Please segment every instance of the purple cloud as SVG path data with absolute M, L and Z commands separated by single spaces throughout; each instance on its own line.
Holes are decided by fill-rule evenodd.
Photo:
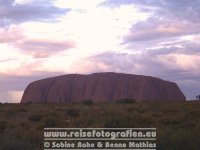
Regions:
M 63 40 L 57 41 L 58 40 L 38 39 L 30 39 L 24 36 L 22 31 L 18 28 L 6 28 L 8 29 L 4 29 L 0 30 L 0 43 L 6 43 L 26 53 L 27 54 L 32 55 L 37 58 L 44 58 L 61 51 L 67 50 L 75 47 L 75 43 L 71 41 L 67 40 Z
M 15 24 L 16 24 L 28 21 L 42 21 L 47 22 L 55 20 L 58 16 L 62 15 L 69 11 L 69 9 L 63 9 L 53 6 L 52 0 L 48 1 L 50 0 L 34 1 L 29 3 L 23 4 L 15 4 L 15 0 L 0 0 L 0 26 L 6 26 L 14 23 Z
M 160 48 L 148 51 L 144 51 L 140 54 L 117 53 L 111 52 L 107 52 L 87 58 L 89 59 L 85 60 L 91 63 L 86 63 L 95 66 L 90 68 L 93 68 L 93 72 L 100 71 L 108 71 L 121 72 L 135 74 L 141 74 L 145 75 L 154 76 L 171 81 L 178 83 L 178 84 L 186 95 L 188 99 L 194 99 L 200 90 L 199 83 L 200 85 L 200 76 L 199 78 L 200 70 L 200 62 L 196 61 L 200 58 L 200 44 L 192 43 L 185 43 L 182 48 L 175 47 L 167 48 Z M 188 64 L 187 61 L 191 61 L 188 63 L 194 65 L 193 67 L 186 66 L 179 64 L 182 63 Z M 184 58 L 188 58 L 185 60 Z M 196 69 L 192 68 L 195 67 Z
M 54 54 L 60 51 L 68 50 L 69 49 L 75 47 L 75 44 L 73 42 L 69 41 L 58 41 L 42 40 L 38 40 L 24 39 L 23 41 L 19 41 L 13 44 L 16 48 L 18 48 L 28 54 L 32 55 L 37 58 L 44 58 Z

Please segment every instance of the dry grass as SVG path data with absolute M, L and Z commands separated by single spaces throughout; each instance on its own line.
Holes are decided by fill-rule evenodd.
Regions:
M 196 101 L 194 102 L 146 102 L 122 103 L 124 102 L 116 103 L 93 103 L 89 101 L 85 103 L 55 104 L 0 104 L 0 149 L 5 150 L 10 149 L 15 150 L 33 150 L 43 149 L 43 127 L 65 127 L 63 128 L 71 127 L 100 127 L 105 128 L 113 127 L 111 128 L 128 127 L 132 128 L 136 127 L 138 128 L 147 127 L 157 127 L 157 148 L 163 150 L 198 150 L 200 146 L 200 103 Z

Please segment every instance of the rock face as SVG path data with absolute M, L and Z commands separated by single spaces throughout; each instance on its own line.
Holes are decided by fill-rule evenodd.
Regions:
M 171 82 L 148 76 L 134 75 L 129 74 L 115 73 L 109 72 L 107 73 L 97 73 L 89 75 L 72 74 L 60 76 L 44 79 L 30 83 L 26 89 L 24 93 L 22 98 L 21 103 L 32 102 L 38 103 L 43 102 L 65 102 L 78 101 L 90 99 L 94 101 L 112 101 L 116 100 L 129 98 L 134 99 L 139 101 L 142 100 L 169 100 L 182 101 L 187 100 L 179 88 L 176 83 Z

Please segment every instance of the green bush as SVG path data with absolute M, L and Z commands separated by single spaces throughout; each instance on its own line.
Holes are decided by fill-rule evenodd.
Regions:
M 65 117 L 74 117 L 72 118 L 77 117 L 80 115 L 80 114 L 78 109 L 70 109 L 65 112 Z
M 2 132 L 3 133 L 5 131 L 7 123 L 7 121 L 0 121 L 0 136 Z
M 57 125 L 56 118 L 48 117 L 50 118 L 45 119 L 44 123 L 45 121 L 45 127 L 55 127 Z
M 38 114 L 34 115 L 33 115 L 28 118 L 28 120 L 35 122 L 37 122 L 41 121 L 43 116 Z
M 30 127 L 29 124 L 25 122 L 22 122 L 18 124 L 23 128 L 21 129 L 23 129 L 27 130 L 31 128 Z
M 43 121 L 43 125 L 44 129 L 46 126 L 47 128 L 52 127 L 66 127 L 65 121 L 65 117 L 64 119 L 63 114 L 61 114 L 55 111 L 51 111 L 53 112 L 49 112 L 45 113 L 45 115 Z
M 121 103 L 128 104 L 137 102 L 133 99 L 121 99 L 114 101 L 117 103 Z
M 82 104 L 88 105 L 92 105 L 94 103 L 93 100 L 89 99 L 81 101 Z

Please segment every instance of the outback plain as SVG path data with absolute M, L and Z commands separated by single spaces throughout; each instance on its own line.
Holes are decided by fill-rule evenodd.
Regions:
M 34 150 L 43 149 L 44 135 L 44 127 L 79 128 L 134 128 L 143 128 L 148 127 L 156 128 L 157 136 L 156 141 L 158 150 L 198 150 L 200 146 L 200 105 L 199 101 L 171 102 L 154 101 L 150 102 L 137 102 L 128 100 L 106 103 L 105 102 L 99 103 L 94 103 L 90 100 L 85 100 L 87 101 L 61 104 L 54 104 L 50 103 L 38 104 L 31 103 L 21 104 L 0 104 L 0 150 Z

